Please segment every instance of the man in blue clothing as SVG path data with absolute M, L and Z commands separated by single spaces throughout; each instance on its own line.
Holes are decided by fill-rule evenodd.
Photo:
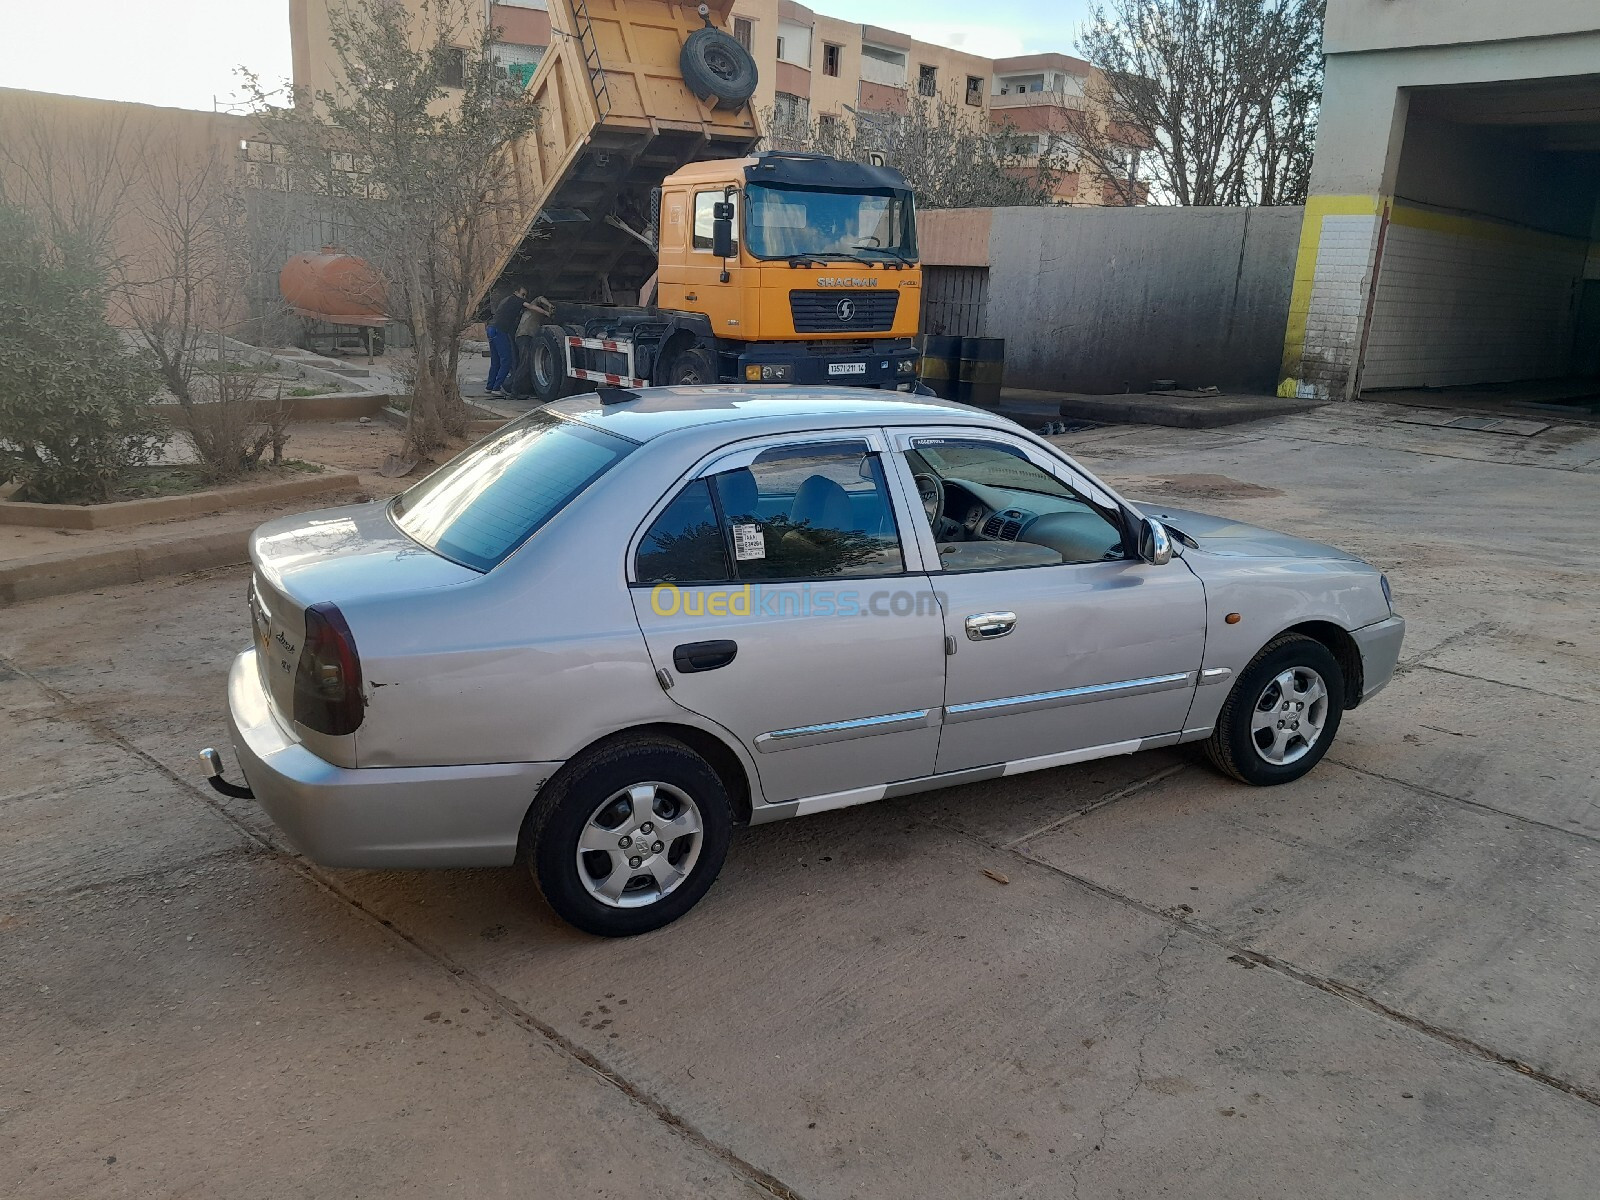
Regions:
M 490 353 L 490 364 L 486 390 L 489 394 L 499 394 L 515 366 L 516 356 L 513 339 L 527 302 L 528 288 L 524 285 L 519 285 L 499 303 L 486 327 Z

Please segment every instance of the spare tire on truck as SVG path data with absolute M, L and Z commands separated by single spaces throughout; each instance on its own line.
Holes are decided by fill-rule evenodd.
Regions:
M 751 54 L 730 34 L 710 26 L 692 32 L 685 41 L 680 56 L 680 70 L 687 87 L 703 101 L 715 99 L 717 107 L 737 108 L 747 102 L 756 90 L 758 78 L 757 66 Z

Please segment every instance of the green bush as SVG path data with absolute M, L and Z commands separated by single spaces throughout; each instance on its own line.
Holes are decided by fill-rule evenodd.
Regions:
M 22 483 L 19 498 L 49 502 L 92 502 L 110 499 L 128 469 L 151 462 L 168 439 L 164 425 L 146 409 L 159 384 L 145 357 L 130 353 L 106 317 L 107 280 L 83 246 L 48 239 L 27 212 L 0 200 L 0 475 Z

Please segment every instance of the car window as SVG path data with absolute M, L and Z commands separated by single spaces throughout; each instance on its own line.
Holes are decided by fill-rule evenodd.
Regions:
M 642 540 L 637 553 L 635 576 L 639 583 L 705 583 L 726 582 L 732 578 L 724 535 L 717 518 L 708 480 L 700 479 L 691 483 L 680 492 L 652 524 Z
M 923 516 L 938 546 L 940 569 L 949 572 L 1106 561 L 1125 557 L 1121 514 L 1081 495 L 1067 483 L 1031 461 L 1018 447 L 999 442 L 971 438 L 914 438 L 904 457 L 916 483 Z
M 498 430 L 392 500 L 390 512 L 398 527 L 415 541 L 446 558 L 482 572 L 492 570 L 601 475 L 636 448 L 633 442 L 536 411 Z
M 774 448 L 762 452 L 749 466 L 723 472 L 712 477 L 736 576 L 743 580 L 801 579 L 892 574 L 904 571 L 903 557 L 880 459 L 863 441 L 841 441 Z

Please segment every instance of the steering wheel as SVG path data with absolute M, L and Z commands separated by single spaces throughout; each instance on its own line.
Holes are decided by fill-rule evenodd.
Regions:
M 869 246 L 876 248 L 881 247 L 882 243 L 881 239 L 875 235 L 864 235 L 861 239 L 854 244 L 854 248 L 865 248 Z
M 943 511 L 945 500 L 944 484 L 937 476 L 929 473 L 917 473 L 912 476 L 930 524 L 936 526 Z

